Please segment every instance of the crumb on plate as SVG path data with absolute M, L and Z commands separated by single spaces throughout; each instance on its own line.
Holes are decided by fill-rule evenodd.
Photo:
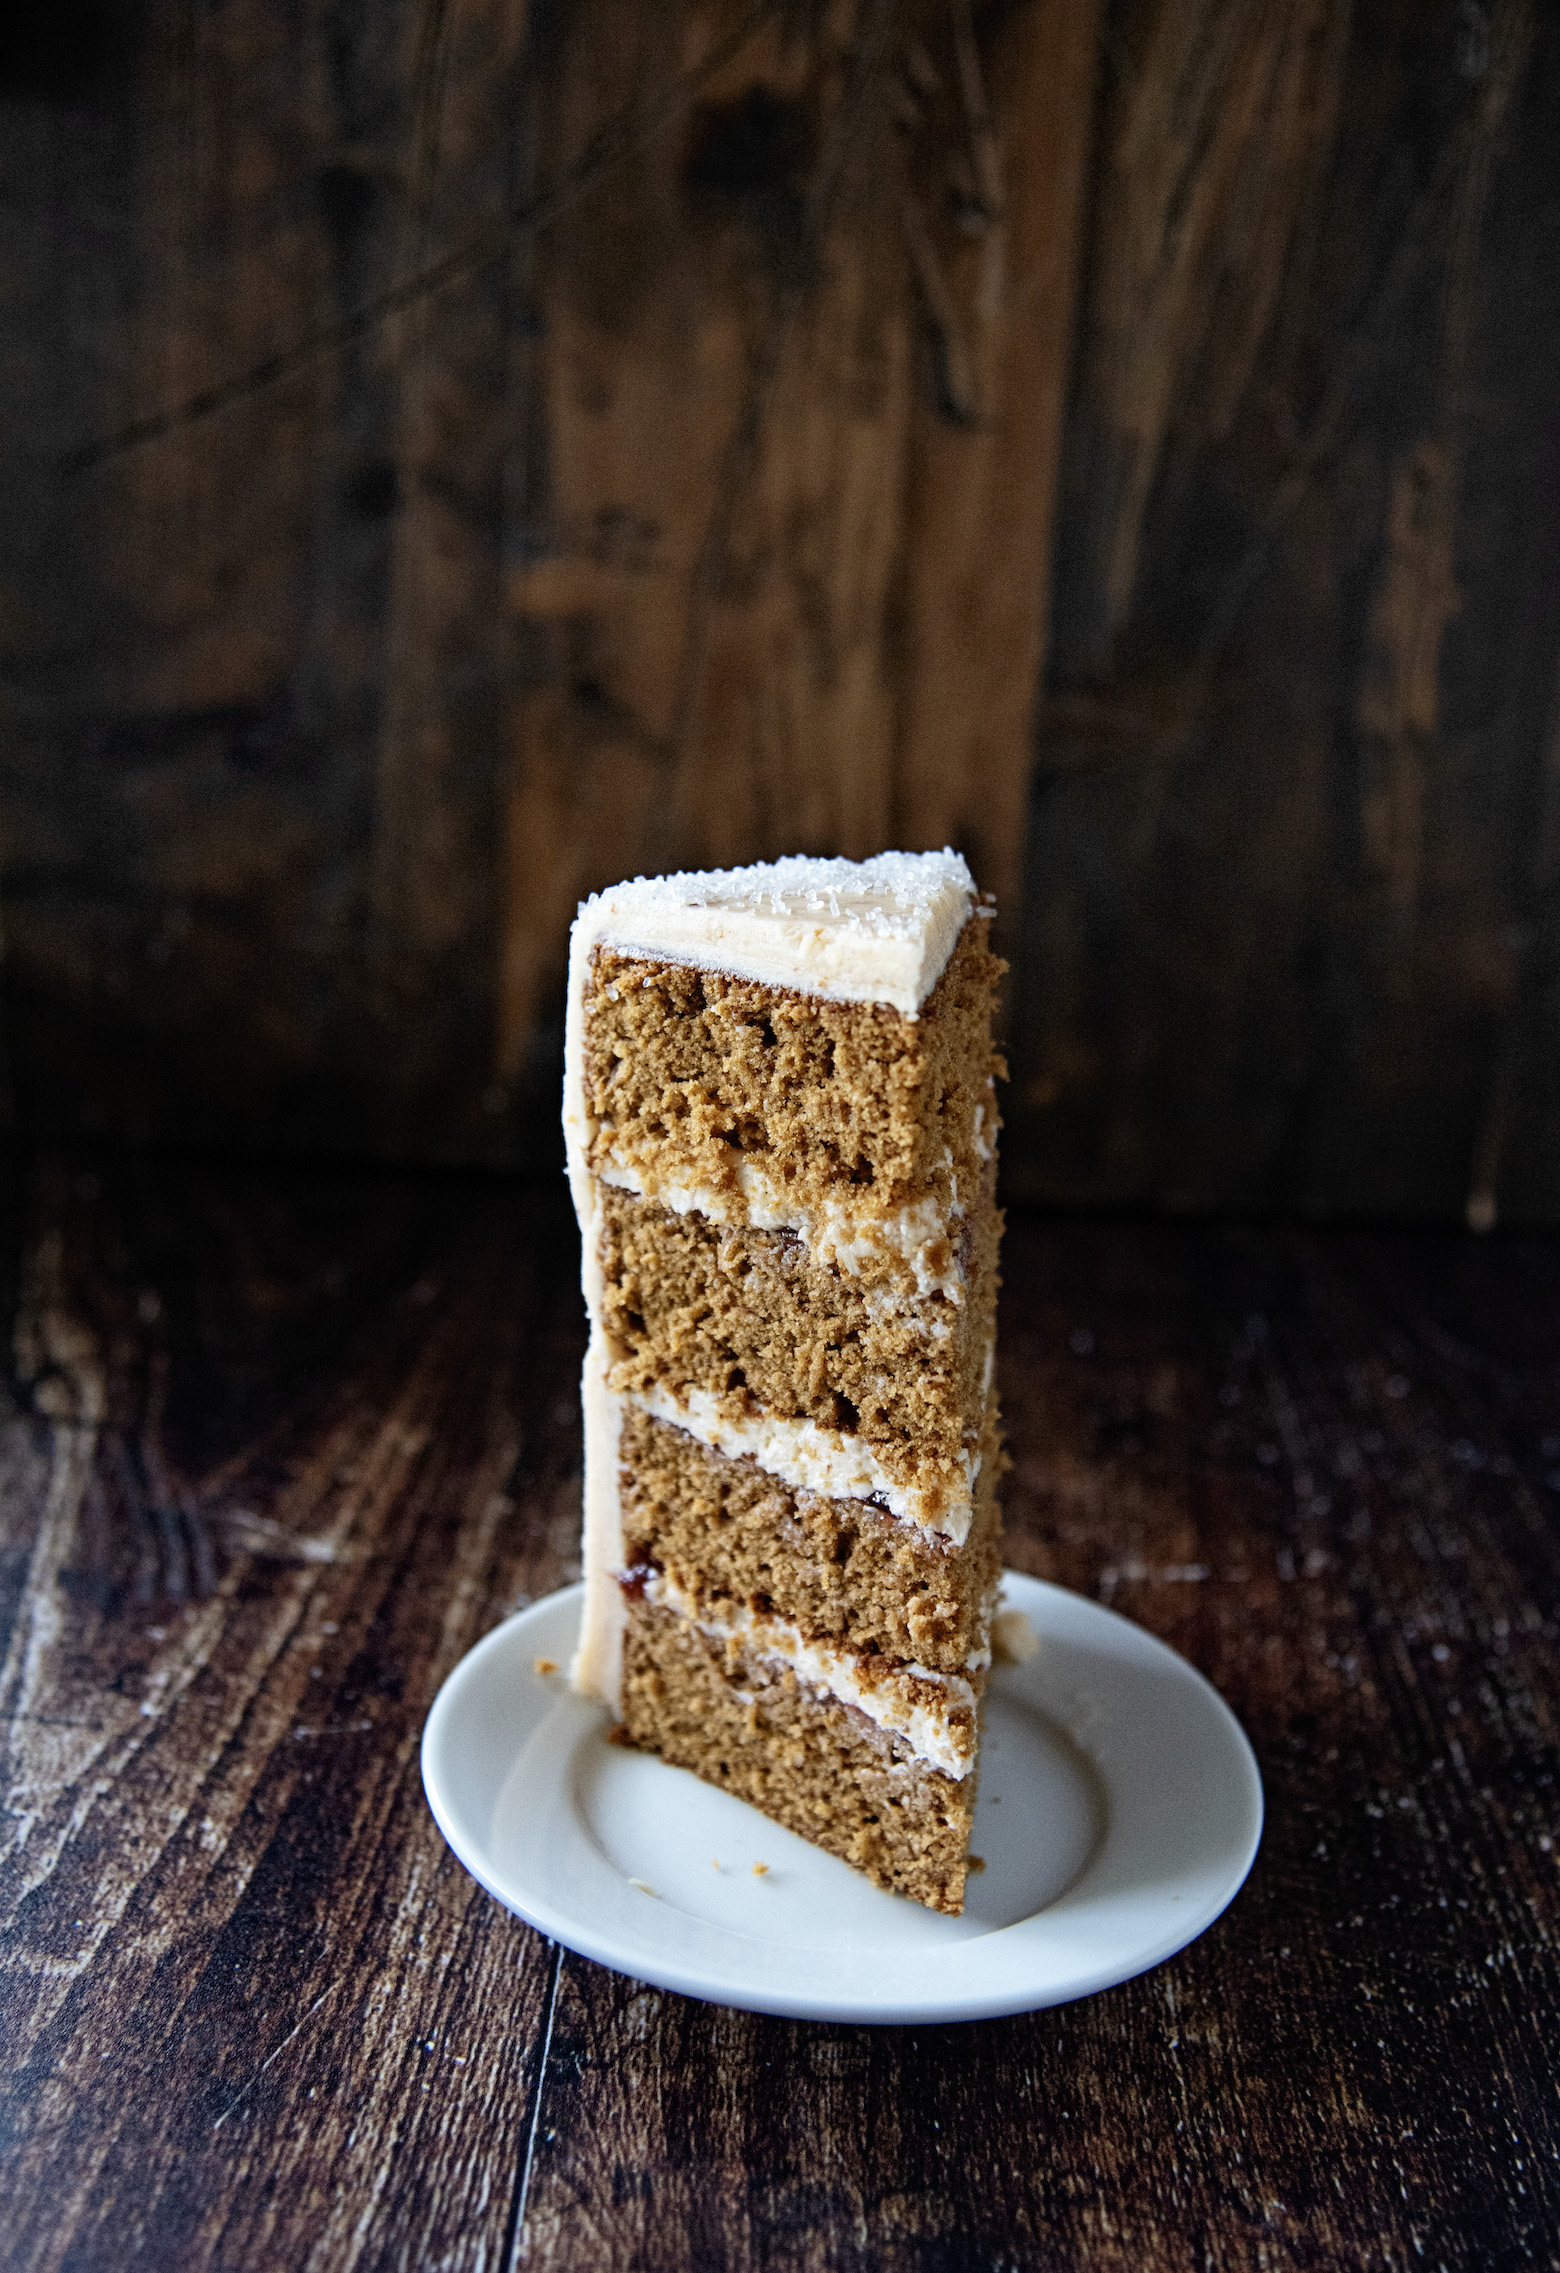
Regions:
M 1040 1643 L 1028 1618 L 1022 1610 L 1010 1607 L 999 1609 L 992 1626 L 992 1653 L 996 1663 L 1023 1664 L 1032 1660 L 1039 1651 Z

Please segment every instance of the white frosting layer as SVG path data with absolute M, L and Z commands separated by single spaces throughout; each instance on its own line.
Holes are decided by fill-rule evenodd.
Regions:
M 935 1673 L 912 1663 L 883 1669 L 878 1661 L 813 1640 L 784 1620 L 756 1616 L 744 1606 L 732 1605 L 721 1619 L 712 1617 L 662 1573 L 648 1580 L 645 1598 L 674 1610 L 714 1639 L 736 1639 L 760 1655 L 788 1666 L 804 1684 L 858 1710 L 884 1730 L 903 1739 L 918 1758 L 960 1782 L 974 1765 L 976 1729 L 973 1717 L 966 1726 L 949 1725 L 957 1707 L 973 1713 L 977 1698 L 970 1682 L 961 1676 Z M 914 1692 L 929 1687 L 937 1693 L 935 1703 Z
M 658 1384 L 630 1401 L 653 1417 L 682 1429 L 730 1459 L 750 1458 L 784 1483 L 832 1499 L 880 1499 L 897 1518 L 962 1545 L 967 1538 L 973 1511 L 973 1488 L 981 1466 L 980 1452 L 966 1449 L 960 1453 L 958 1484 L 912 1484 L 890 1473 L 867 1442 L 804 1420 L 783 1420 L 765 1414 L 735 1421 L 722 1414 L 717 1397 L 695 1386 L 675 1391 Z
M 964 1300 L 966 1281 L 955 1252 L 945 1257 L 938 1250 L 954 1246 L 964 1211 L 957 1203 L 944 1214 L 931 1196 L 887 1216 L 870 1217 L 840 1202 L 828 1201 L 814 1210 L 799 1207 L 786 1190 L 757 1163 L 744 1158 L 737 1163 L 738 1192 L 730 1193 L 707 1187 L 657 1179 L 652 1188 L 633 1166 L 609 1158 L 597 1168 L 602 1181 L 680 1214 L 695 1213 L 718 1223 L 794 1232 L 805 1241 L 814 1260 L 856 1275 L 894 1263 L 907 1265 L 914 1275 L 917 1294 L 924 1299 L 937 1292 L 956 1305 Z
M 974 903 L 974 883 L 961 856 L 946 851 L 926 854 L 888 853 L 859 863 L 838 859 L 790 858 L 759 866 L 634 880 L 594 896 L 581 906 L 573 934 L 590 951 L 598 944 L 725 972 L 765 984 L 841 1001 L 883 1003 L 913 1019 L 939 977 Z
M 593 1330 L 587 1352 L 582 1381 L 585 1457 L 582 1559 L 585 1589 L 579 1638 L 570 1671 L 571 1684 L 583 1693 L 601 1696 L 620 1711 L 625 1604 L 617 1578 L 625 1560 L 618 1469 L 622 1403 L 607 1386 L 609 1358 L 604 1340 Z
M 565 1033 L 564 1123 L 568 1177 L 582 1239 L 582 1288 L 591 1329 L 582 1378 L 584 1441 L 583 1542 L 584 1597 L 579 1638 L 570 1670 L 571 1685 L 583 1694 L 601 1696 L 615 1712 L 620 1711 L 625 1604 L 616 1578 L 624 1560 L 618 1466 L 621 1404 L 607 1386 L 610 1353 L 600 1327 L 603 1284 L 600 1258 L 598 1188 L 585 1163 L 582 1133 L 584 1126 L 584 1023 L 583 984 L 589 956 L 577 966 L 571 954 Z

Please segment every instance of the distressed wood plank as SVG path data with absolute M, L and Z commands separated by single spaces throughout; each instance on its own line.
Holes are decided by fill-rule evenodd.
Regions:
M 957 838 L 1014 901 L 1090 108 L 1096 8 L 732 0 L 584 0 L 527 14 L 517 0 L 403 0 L 378 11 L 158 0 L 84 55 L 70 83 L 13 88 L 0 188 L 17 223 L 1 252 L 0 392 L 23 439 L 0 535 L 0 643 L 16 667 L 0 697 L 8 1085 L 24 1128 L 525 1166 L 553 1160 L 563 938 L 580 892 L 639 869 Z M 954 399 L 937 375 L 968 333 L 982 405 Z M 987 240 L 967 254 L 971 165 L 992 174 Z
M 486 1901 L 445 1850 L 423 1802 L 415 1751 L 433 1690 L 466 1647 L 510 1606 L 558 1583 L 576 1552 L 578 1326 L 547 1257 L 570 1237 L 558 1206 L 463 1223 L 447 1204 L 407 1211 L 405 1193 L 313 1192 L 313 1207 L 230 1182 L 140 1194 L 128 1176 L 86 1201 L 54 1178 L 39 1196 L 16 1337 L 35 1415 L 10 1421 L 11 1551 L 27 1574 L 12 1618 L 4 1688 L 11 1843 L 3 1908 L 5 2034 L 26 2052 L 7 2089 L 8 2264 L 501 2264 L 551 1971 L 545 1946 Z M 196 1548 L 203 1540 L 213 1579 L 202 1594 Z M 215 1391 L 240 1408 L 226 1429 Z
M 1491 1221 L 1553 1216 L 1554 1198 L 1554 523 L 1543 504 L 1553 390 L 1539 341 L 1555 321 L 1553 266 L 1537 248 L 1554 192 L 1559 48 L 1549 17 L 1516 0 L 1473 14 L 1356 11 L 1321 0 L 1182 9 L 1134 0 L 1115 10 L 1059 520 L 1053 657 L 1034 794 L 1008 1160 L 1032 1196 L 1189 1208 L 1247 1206 Z
M 1012 1561 L 1138 1617 L 1210 1674 L 1251 1731 L 1268 1787 L 1268 1832 L 1249 1888 L 1202 1941 L 1146 1978 L 1063 2011 L 976 2027 L 882 2032 L 771 2021 L 703 2007 L 553 1956 L 467 1882 L 440 1845 L 416 1783 L 415 1738 L 443 1670 L 512 1604 L 570 1575 L 577 1540 L 579 1315 L 567 1210 L 554 1192 L 102 1161 L 8 1186 L 15 1376 L 0 1443 L 7 1856 L 0 1877 L 0 2026 L 21 2052 L 2 2085 L 6 2266 L 775 2267 L 904 2273 L 967 2265 L 1193 2268 L 1433 2261 L 1454 2270 L 1544 2262 L 1560 2204 L 1549 2049 L 1560 2004 L 1556 1818 L 1560 1341 L 1553 1242 L 1058 1223 L 1020 1214 L 1009 1229 L 1003 1321 Z
M 1027 793 L 1050 606 L 1052 534 L 1091 143 L 1101 8 L 1072 0 L 1048 0 L 1045 5 L 973 15 L 955 6 L 939 126 L 919 147 L 912 244 L 942 415 L 918 418 L 911 437 L 904 575 L 904 675 L 899 700 L 896 836 L 916 848 L 957 844 L 998 899 L 1002 946 L 1019 937 Z

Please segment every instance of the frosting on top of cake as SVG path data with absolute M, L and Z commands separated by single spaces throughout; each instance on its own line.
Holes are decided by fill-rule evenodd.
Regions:
M 841 1001 L 885 1004 L 913 1019 L 940 976 L 975 902 L 974 882 L 962 857 L 949 850 L 938 853 L 885 853 L 861 862 L 796 856 L 742 868 L 637 879 L 592 896 L 581 906 L 575 929 L 576 948 L 588 943 L 722 971 L 739 978 Z

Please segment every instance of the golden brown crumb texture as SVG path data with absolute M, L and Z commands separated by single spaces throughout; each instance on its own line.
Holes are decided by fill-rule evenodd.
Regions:
M 991 1379 L 1001 1220 L 995 1204 L 996 1059 L 989 1030 L 997 975 L 984 920 L 971 918 L 917 1020 L 880 1006 L 833 1003 L 677 964 L 598 949 L 587 986 L 585 1055 L 611 1387 L 622 1401 L 620 1468 L 626 1619 L 622 1713 L 628 1739 L 742 1797 L 887 1887 L 954 1915 L 961 1909 L 976 1775 L 955 1778 L 869 1716 L 736 1632 L 751 1618 L 776 1621 L 882 1675 L 916 1682 L 966 1716 L 983 1686 L 999 1565 L 999 1440 Z M 866 1444 L 886 1475 L 955 1478 L 979 1455 L 968 1538 L 958 1545 L 868 1499 L 827 1497 L 718 1450 L 636 1401 L 670 1393 L 737 1427 L 778 1421 L 811 1429 L 819 1443 Z M 852 1249 L 849 1268 L 816 1232 L 822 1222 L 889 1235 Z M 908 1209 L 920 1229 L 912 1241 L 894 1230 Z M 688 1615 L 657 1600 L 663 1579 Z

